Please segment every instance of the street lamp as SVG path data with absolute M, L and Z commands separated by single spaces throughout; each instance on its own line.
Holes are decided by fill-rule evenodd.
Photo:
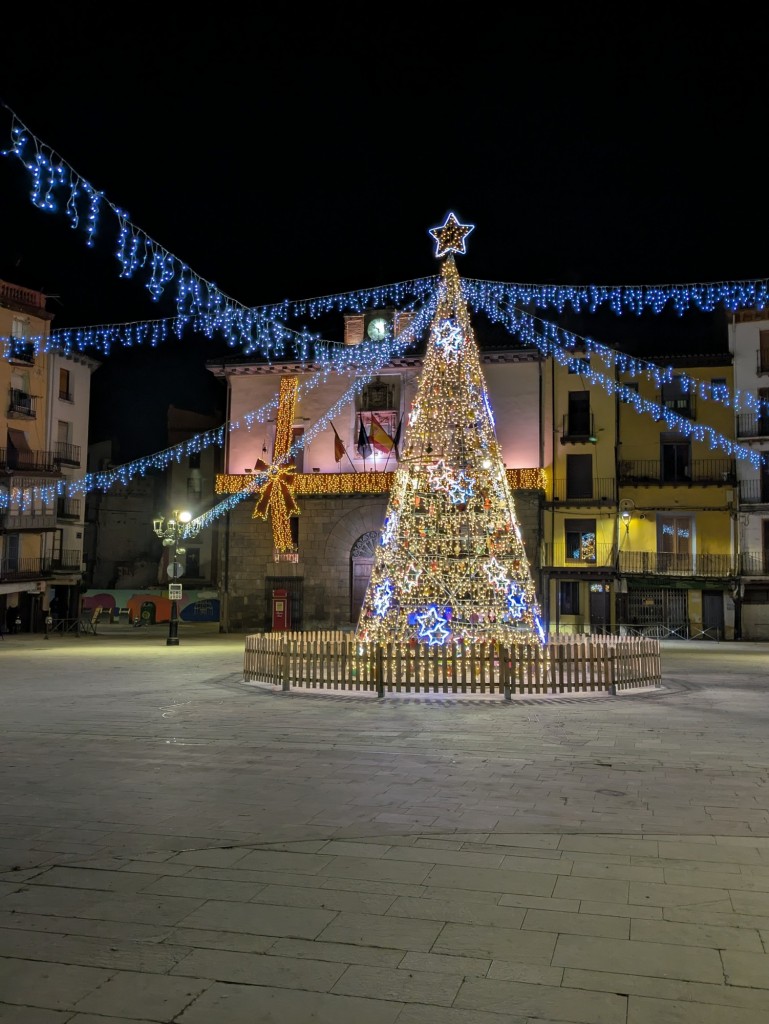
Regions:
M 155 533 L 162 541 L 164 547 L 174 548 L 167 569 L 169 580 L 174 581 L 183 575 L 183 565 L 177 560 L 177 556 L 185 554 L 185 549 L 179 545 L 184 525 L 190 522 L 192 515 L 186 511 L 174 510 L 166 521 L 163 516 L 153 519 L 153 529 Z M 178 646 L 178 610 L 177 599 L 175 595 L 171 600 L 171 613 L 169 625 L 169 634 L 166 642 L 167 646 Z

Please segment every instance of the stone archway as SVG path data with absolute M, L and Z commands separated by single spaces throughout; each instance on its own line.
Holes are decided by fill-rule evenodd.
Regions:
M 368 531 L 357 539 L 353 545 L 350 554 L 351 584 L 351 600 L 350 617 L 352 622 L 357 622 L 363 602 L 375 560 L 375 548 L 380 536 L 378 531 Z

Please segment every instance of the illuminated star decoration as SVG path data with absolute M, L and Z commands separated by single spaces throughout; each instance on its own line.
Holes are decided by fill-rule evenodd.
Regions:
M 474 488 L 475 484 L 474 480 L 466 474 L 465 470 L 461 470 L 456 477 L 450 484 L 448 490 L 448 495 L 451 502 L 455 505 L 465 504 L 469 497 L 474 496 L 475 492 Z
M 374 591 L 373 599 L 373 603 L 375 614 L 382 616 L 386 614 L 392 602 L 393 594 L 393 585 L 390 579 L 386 579 L 377 585 Z
M 386 520 L 385 525 L 380 540 L 380 544 L 383 546 L 387 546 L 392 542 L 396 535 L 399 519 L 398 515 L 393 513 Z
M 411 590 L 417 585 L 422 574 L 421 568 L 419 568 L 412 562 L 407 567 L 403 582 L 403 589 L 407 592 Z
M 417 637 L 421 642 L 427 642 L 429 646 L 444 644 L 451 634 L 447 620 L 443 615 L 439 614 L 435 605 L 431 605 L 416 615 L 418 624 Z
M 524 596 L 519 587 L 515 582 L 510 582 L 506 595 L 509 614 L 511 618 L 516 619 L 522 618 L 525 606 Z
M 443 226 L 429 229 L 429 233 L 437 241 L 435 256 L 440 257 L 451 253 L 466 254 L 465 241 L 466 236 L 474 230 L 474 225 L 466 225 L 460 224 L 453 212 L 449 213 Z
M 491 585 L 500 590 L 504 587 L 507 579 L 507 573 L 505 567 L 494 557 L 492 557 L 482 565 L 482 570 L 486 575 Z
M 447 361 L 456 362 L 464 341 L 464 335 L 460 326 L 450 319 L 440 321 L 433 333 L 435 347 L 440 349 Z
M 451 471 L 444 460 L 442 459 L 426 468 L 429 482 L 429 486 L 432 491 L 446 490 L 452 484 L 453 480 Z

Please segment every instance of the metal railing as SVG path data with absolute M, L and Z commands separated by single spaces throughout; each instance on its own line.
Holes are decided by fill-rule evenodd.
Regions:
M 621 551 L 618 555 L 618 568 L 621 574 L 629 575 L 634 574 L 672 576 L 730 578 L 736 575 L 731 554 L 684 554 L 647 551 Z
M 675 469 L 665 468 L 660 460 L 621 460 L 618 467 L 619 484 L 646 484 L 667 485 L 680 484 L 727 485 L 736 483 L 736 465 L 734 460 L 726 459 L 692 460 L 688 465 Z
M 566 567 L 578 569 L 583 568 L 592 568 L 598 566 L 609 567 L 614 565 L 614 544 L 597 543 L 592 551 L 584 551 L 581 555 L 574 551 L 567 551 L 565 543 L 558 543 L 552 544 L 546 543 L 544 546 L 542 568 Z
M 57 462 L 77 466 L 81 465 L 81 446 L 62 442 L 56 442 L 55 447 L 55 457 Z
M 4 515 L 0 512 L 0 528 L 11 531 L 44 531 L 56 529 L 56 514 L 51 511 L 42 511 L 37 513 L 17 514 L 10 511 Z
M 8 413 L 31 418 L 36 418 L 37 412 L 37 397 L 14 387 L 9 390 L 9 400 Z
M 765 415 L 747 414 L 739 414 L 737 417 L 737 438 L 753 438 L 769 436 L 769 414 Z
M 761 479 L 753 479 L 739 481 L 739 498 L 741 503 L 748 504 L 764 504 L 769 503 L 769 481 L 765 481 Z
M 53 452 L 47 451 L 19 450 L 12 448 L 0 448 L 0 469 L 23 472 L 41 472 L 52 473 L 56 471 L 56 460 Z
M 740 574 L 746 576 L 769 576 L 769 551 L 749 551 L 740 553 Z
M 57 506 L 57 518 L 71 520 L 79 520 L 81 515 L 82 504 L 80 499 L 59 499 Z
M 71 572 L 76 571 L 81 571 L 83 560 L 82 550 L 78 549 L 64 549 L 54 555 L 52 561 L 52 569 L 56 571 L 67 571 Z
M 0 559 L 0 580 L 9 582 L 29 580 L 49 575 L 51 567 L 50 559 L 37 557 L 35 558 L 6 558 Z
M 616 485 L 613 477 L 607 478 L 595 478 L 589 481 L 585 481 L 583 486 L 578 486 L 564 479 L 554 479 L 553 484 L 553 501 L 563 504 L 597 505 L 616 502 Z

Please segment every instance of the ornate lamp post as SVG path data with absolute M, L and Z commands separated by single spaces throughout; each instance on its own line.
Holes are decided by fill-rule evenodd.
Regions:
M 174 510 L 166 521 L 163 516 L 153 519 L 153 529 L 155 533 L 162 541 L 163 546 L 173 548 L 167 571 L 170 580 L 175 582 L 183 573 L 183 566 L 177 559 L 179 555 L 185 555 L 185 549 L 179 545 L 184 525 L 190 522 L 192 515 L 186 511 Z M 166 646 L 178 646 L 179 642 L 178 633 L 178 609 L 177 600 L 174 596 L 171 601 L 171 613 L 169 625 L 169 634 L 166 642 Z

